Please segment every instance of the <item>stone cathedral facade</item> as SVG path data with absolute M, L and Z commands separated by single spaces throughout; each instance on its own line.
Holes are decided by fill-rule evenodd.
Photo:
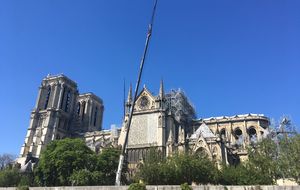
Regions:
M 247 146 L 260 140 L 268 134 L 268 128 L 270 124 L 269 119 L 261 114 L 244 114 L 227 117 L 226 116 L 197 119 L 195 110 L 184 93 L 180 90 L 173 90 L 165 94 L 163 82 L 161 82 L 157 96 L 152 93 L 144 86 L 137 98 L 136 103 L 134 108 L 132 108 L 133 99 L 131 86 L 125 106 L 126 114 L 125 112 L 124 121 L 121 128 L 114 127 L 110 130 L 102 130 L 102 120 L 104 108 L 102 99 L 91 93 L 79 94 L 76 83 L 63 75 L 56 76 L 47 76 L 42 82 L 39 92 L 35 108 L 31 113 L 31 118 L 24 144 L 21 149 L 20 155 L 18 161 L 23 167 L 38 159 L 41 152 L 50 141 L 68 137 L 78 137 L 84 139 L 88 147 L 97 152 L 106 147 L 123 147 L 130 110 L 134 109 L 132 123 L 129 134 L 127 150 L 127 161 L 130 169 L 134 170 L 137 166 L 147 155 L 152 147 L 158 150 L 165 156 L 170 156 L 176 152 L 204 152 L 210 158 L 218 163 L 235 164 L 247 158 Z
M 40 87 L 36 103 L 30 117 L 30 122 L 25 139 L 24 143 L 21 149 L 19 157 L 17 161 L 22 165 L 26 165 L 29 160 L 33 162 L 40 157 L 41 152 L 50 141 L 70 137 L 82 137 L 86 133 L 93 131 L 102 131 L 102 120 L 104 108 L 102 100 L 92 93 L 79 94 L 76 83 L 63 75 L 51 76 L 50 75 L 43 79 Z
M 201 152 L 207 154 L 208 157 L 220 164 L 223 162 L 227 164 L 236 164 L 241 161 L 247 159 L 247 146 L 260 140 L 268 135 L 268 128 L 270 124 L 269 119 L 261 114 L 242 114 L 229 117 L 225 116 L 200 119 L 196 118 L 195 110 L 184 93 L 180 90 L 173 90 L 168 93 L 164 92 L 163 82 L 161 82 L 158 95 L 153 95 L 145 86 L 137 97 L 134 109 L 131 127 L 129 133 L 127 152 L 127 160 L 129 164 L 129 169 L 134 170 L 139 163 L 145 158 L 151 148 L 158 149 L 165 156 L 170 156 L 176 152 L 191 152 L 196 153 Z M 130 108 L 132 104 L 131 89 L 130 88 L 126 105 L 126 114 L 118 142 L 121 147 L 124 143 L 124 140 L 127 129 L 126 125 L 128 120 Z

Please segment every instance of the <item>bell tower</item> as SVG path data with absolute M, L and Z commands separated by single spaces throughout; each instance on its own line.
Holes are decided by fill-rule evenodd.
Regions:
M 50 141 L 68 136 L 70 128 L 70 124 L 72 121 L 72 117 L 75 107 L 78 95 L 77 84 L 73 81 L 63 75 L 53 76 L 48 75 L 42 82 L 40 87 L 35 107 L 31 113 L 30 122 L 26 137 L 20 153 L 20 158 L 25 157 L 29 154 L 33 157 L 38 158 L 40 155 L 41 151 Z

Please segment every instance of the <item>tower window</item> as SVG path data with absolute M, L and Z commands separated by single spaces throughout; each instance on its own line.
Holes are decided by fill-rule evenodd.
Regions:
M 77 107 L 77 115 L 80 116 L 80 112 L 81 108 L 80 102 L 78 102 Z
M 64 100 L 65 92 L 65 90 L 67 89 L 63 88 L 62 101 L 61 99 L 60 109 L 64 108 L 63 107 Z
M 234 135 L 236 140 L 236 144 L 238 145 L 242 145 L 243 143 L 244 138 L 243 140 L 243 134 L 240 128 L 236 128 L 234 131 Z
M 220 133 L 221 138 L 224 142 L 226 139 L 226 130 L 223 128 Z
M 85 112 L 86 103 L 85 100 L 82 104 L 82 120 L 84 120 Z
M 250 127 L 248 130 L 249 138 L 250 136 L 250 141 L 254 143 L 257 141 L 257 133 L 255 127 Z
M 68 112 L 70 108 L 71 98 L 71 94 L 70 89 L 67 94 L 66 104 L 65 107 L 65 111 Z
M 94 115 L 94 126 L 96 126 L 97 119 L 98 109 L 97 107 L 96 107 Z
M 51 91 L 51 86 L 49 86 L 48 89 L 45 103 L 44 108 L 45 109 L 47 109 L 50 97 Z

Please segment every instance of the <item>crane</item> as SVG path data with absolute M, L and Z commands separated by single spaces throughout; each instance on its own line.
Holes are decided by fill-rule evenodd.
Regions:
M 130 112 L 127 124 L 126 123 L 125 139 L 124 144 L 123 144 L 119 160 L 118 169 L 117 169 L 115 185 L 118 186 L 122 185 L 121 184 L 121 177 L 122 169 L 126 152 L 126 148 L 127 146 L 129 133 L 132 119 L 134 108 L 138 93 L 141 79 L 142 74 L 144 66 L 150 40 L 152 33 L 153 25 L 156 9 L 157 4 L 157 0 L 155 0 L 155 1 L 150 22 L 148 26 L 148 30 L 146 40 L 144 49 L 140 65 L 139 71 L 135 88 L 135 91 L 132 106 L 131 104 Z

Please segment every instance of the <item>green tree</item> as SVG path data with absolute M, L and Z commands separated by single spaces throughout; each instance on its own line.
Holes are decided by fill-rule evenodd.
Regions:
M 282 138 L 279 142 L 279 156 L 278 154 L 279 160 L 279 171 L 280 175 L 283 175 L 280 177 L 284 177 L 293 178 L 299 185 L 300 183 L 300 136 L 298 133 L 297 135 L 290 137 L 286 137 Z
M 141 179 L 147 183 L 148 184 L 156 185 L 160 185 L 164 184 L 162 180 L 167 178 L 163 178 L 162 173 L 162 167 L 166 167 L 165 159 L 162 159 L 164 158 L 160 156 L 160 152 L 157 150 L 153 148 L 151 148 L 148 155 L 146 156 L 144 161 L 140 166 L 139 170 L 135 177 L 137 182 L 138 181 Z
M 18 186 L 19 183 L 21 178 L 21 175 L 20 175 L 18 170 L 16 169 L 11 169 L 7 168 L 7 169 L 0 171 L 0 187 L 13 187 Z
M 219 172 L 215 164 L 204 155 L 188 154 L 176 154 L 166 159 L 163 158 L 154 152 L 151 153 L 148 159 L 147 157 L 144 162 L 141 166 L 139 171 L 137 174 L 138 179 L 142 179 L 145 183 L 153 185 L 178 185 L 182 184 L 186 182 L 190 184 L 194 182 L 201 184 L 207 184 L 209 183 L 214 184 L 218 182 L 218 174 Z
M 100 185 L 104 184 L 104 175 L 102 172 L 98 171 L 94 171 L 92 172 L 85 169 L 81 169 L 83 170 L 75 171 L 74 171 L 70 178 L 72 185 L 78 186 L 82 186 L 91 185 L 89 186 L 96 185 Z
M 107 148 L 106 150 L 105 148 L 97 158 L 97 165 L 96 170 L 102 172 L 104 176 L 103 175 L 103 180 L 101 184 L 102 185 L 113 185 L 115 184 L 116 174 L 119 162 L 120 150 L 119 150 L 115 148 Z M 123 182 L 127 179 L 126 178 L 125 174 L 127 170 L 126 162 L 123 167 L 122 174 L 122 180 Z
M 206 184 L 210 183 L 212 184 L 216 184 L 218 180 L 218 170 L 215 164 L 204 154 L 193 154 L 187 153 L 185 154 L 176 154 L 169 158 L 172 164 L 171 168 L 175 168 L 176 170 L 177 177 L 176 181 L 178 185 L 187 182 L 189 185 L 193 182 L 200 184 Z
M 54 186 L 77 185 L 114 185 L 116 172 L 118 165 L 118 161 L 120 153 L 118 149 L 111 148 L 105 149 L 98 155 L 89 149 L 81 139 L 64 139 L 51 142 L 42 153 L 38 164 L 34 171 L 36 183 L 41 186 Z M 124 173 L 123 174 L 123 180 L 124 178 Z
M 260 184 L 275 184 L 276 180 L 278 176 L 278 159 L 277 146 L 275 142 L 271 139 L 267 138 L 265 138 L 256 145 L 255 147 L 249 148 L 248 153 L 249 151 L 249 159 L 247 163 L 247 167 L 249 171 L 254 170 L 262 176 L 264 181 L 261 181 Z
M 38 185 L 45 186 L 53 186 L 72 185 L 70 178 L 74 171 L 78 171 L 83 169 L 92 170 L 94 169 L 96 161 L 96 157 L 95 153 L 90 150 L 85 144 L 82 140 L 78 139 L 67 139 L 52 141 L 41 154 L 39 162 L 37 166 L 34 171 L 36 181 Z
M 270 181 L 268 177 L 263 174 L 249 163 L 250 162 L 246 162 L 240 164 L 236 166 L 222 166 L 221 172 L 220 183 L 223 185 L 267 185 L 272 184 L 272 180 Z

